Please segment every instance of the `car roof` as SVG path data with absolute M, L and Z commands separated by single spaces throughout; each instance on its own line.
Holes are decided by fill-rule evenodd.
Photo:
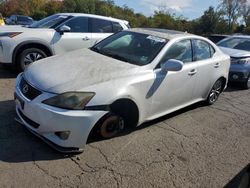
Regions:
M 235 34 L 228 37 L 231 38 L 239 38 L 246 39 L 250 39 L 250 35 L 243 35 Z
M 185 32 L 173 30 L 164 29 L 152 28 L 132 28 L 134 29 L 130 29 L 130 31 L 135 32 L 141 33 L 149 35 L 151 35 L 163 38 L 170 40 L 174 38 L 186 35 L 187 36 L 195 36 L 195 35 Z
M 88 17 L 97 18 L 104 19 L 117 22 L 124 22 L 126 24 L 130 23 L 129 22 L 125 20 L 115 18 L 109 17 L 98 15 L 93 14 L 77 13 L 58 13 L 57 15 L 73 16 L 84 16 Z

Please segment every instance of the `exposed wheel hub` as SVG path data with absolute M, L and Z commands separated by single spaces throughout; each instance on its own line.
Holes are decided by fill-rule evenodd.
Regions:
M 100 135 L 105 138 L 111 138 L 113 137 L 122 130 L 124 129 L 124 122 L 123 118 L 120 117 L 115 115 L 113 115 L 109 117 L 105 120 L 104 121 L 100 128 Z

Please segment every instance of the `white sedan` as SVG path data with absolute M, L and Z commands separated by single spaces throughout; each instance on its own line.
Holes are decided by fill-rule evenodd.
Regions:
M 137 126 L 145 122 L 159 117 L 200 101 L 206 101 L 208 105 L 214 103 L 227 84 L 230 61 L 229 56 L 222 53 L 218 47 L 205 38 L 181 32 L 157 29 L 132 29 L 117 33 L 100 42 L 91 48 L 74 51 L 60 56 L 56 56 L 41 60 L 28 67 L 26 71 L 17 77 L 15 92 L 17 120 L 35 134 L 61 152 L 73 152 L 82 151 L 91 133 L 97 133 L 104 138 L 110 138 L 115 136 L 127 126 Z

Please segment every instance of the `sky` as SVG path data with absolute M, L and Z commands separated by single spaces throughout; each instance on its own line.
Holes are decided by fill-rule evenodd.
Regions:
M 155 10 L 159 10 L 159 7 L 166 7 L 174 13 L 178 15 L 181 15 L 190 20 L 195 19 L 203 15 L 203 12 L 208 9 L 209 6 L 217 7 L 219 3 L 219 0 L 114 0 L 115 4 L 116 4 L 120 6 L 126 5 L 130 8 L 135 9 L 133 10 L 137 13 L 141 13 L 147 16 L 152 16 Z

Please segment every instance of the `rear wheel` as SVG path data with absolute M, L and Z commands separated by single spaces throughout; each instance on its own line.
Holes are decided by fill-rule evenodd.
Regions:
M 207 104 L 210 105 L 214 104 L 217 100 L 223 89 L 222 86 L 223 88 L 223 83 L 222 79 L 220 79 L 216 81 L 211 90 L 206 101 Z
M 107 139 L 112 138 L 116 136 L 123 130 L 124 130 L 124 119 L 120 116 L 114 114 L 110 114 L 105 117 L 105 118 L 101 123 L 98 129 L 98 132 L 101 137 Z
M 21 52 L 21 53 L 17 59 L 17 63 L 16 65 L 19 72 L 21 72 L 25 70 L 28 66 L 34 62 L 44 58 L 47 57 L 46 53 L 43 51 L 37 48 L 28 48 Z
M 250 87 L 250 74 L 249 74 L 247 79 L 244 83 L 243 87 L 246 89 L 249 89 Z

